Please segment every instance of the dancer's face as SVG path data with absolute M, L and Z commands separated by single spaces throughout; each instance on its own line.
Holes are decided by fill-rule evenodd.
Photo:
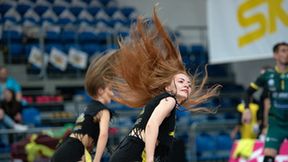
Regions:
M 110 86 L 106 86 L 106 88 L 102 89 L 99 90 L 99 97 L 102 98 L 102 99 L 105 105 L 106 104 L 107 104 L 111 102 L 111 98 L 112 98 L 114 94 L 113 93 L 111 86 L 109 85 Z
M 166 87 L 166 91 L 171 92 L 174 94 L 176 94 L 176 97 L 179 103 L 180 101 L 180 104 L 183 100 L 187 99 L 191 92 L 191 83 L 190 79 L 187 75 L 180 73 L 181 74 L 176 74 L 170 85 Z

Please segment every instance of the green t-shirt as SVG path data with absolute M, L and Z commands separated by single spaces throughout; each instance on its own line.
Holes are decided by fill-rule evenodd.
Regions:
M 251 83 L 251 86 L 256 89 L 263 88 L 267 90 L 268 90 L 269 96 L 271 102 L 271 106 L 269 114 L 269 122 L 274 122 L 274 121 L 280 124 L 284 124 L 288 125 L 288 71 L 284 73 L 280 73 L 277 69 L 277 67 L 273 68 L 275 69 L 269 69 L 259 76 L 254 83 Z

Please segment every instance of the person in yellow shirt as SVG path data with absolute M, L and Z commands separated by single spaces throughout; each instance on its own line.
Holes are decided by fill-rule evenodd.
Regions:
M 237 111 L 241 114 L 239 119 L 239 123 L 235 127 L 230 134 L 231 138 L 235 139 L 237 133 L 240 132 L 240 140 L 237 141 L 238 144 L 233 152 L 233 157 L 236 158 L 240 157 L 249 158 L 253 150 L 253 145 L 254 147 L 255 140 L 260 132 L 259 128 L 261 128 L 259 126 L 261 122 L 260 118 L 262 113 L 260 110 L 259 104 L 254 101 L 249 105 L 251 112 L 251 122 L 249 123 L 242 123 L 241 121 L 242 115 L 245 110 L 244 103 L 240 103 L 237 107 Z
M 238 125 L 236 125 L 230 134 L 231 138 L 234 139 L 239 131 L 240 133 L 240 138 L 243 139 L 256 139 L 260 130 L 259 129 L 259 123 L 261 123 L 261 119 L 258 118 L 261 112 L 258 104 L 254 102 L 255 103 L 250 103 L 251 112 L 252 114 L 251 123 L 242 123 L 240 119 Z M 241 115 L 241 116 L 245 109 L 243 103 L 241 103 L 237 106 L 237 110 Z M 241 117 L 239 118 L 241 119 Z

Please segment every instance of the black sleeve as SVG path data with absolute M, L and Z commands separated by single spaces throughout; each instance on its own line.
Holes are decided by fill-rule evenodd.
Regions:
M 247 108 L 249 107 L 249 103 L 252 102 L 253 96 L 253 94 L 258 90 L 255 89 L 251 86 L 250 85 L 246 91 L 246 93 L 244 99 L 244 107 Z

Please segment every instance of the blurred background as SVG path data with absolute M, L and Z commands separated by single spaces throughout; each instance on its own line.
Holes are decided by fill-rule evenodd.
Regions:
M 246 88 L 250 82 L 255 80 L 261 69 L 265 65 L 273 66 L 272 48 L 275 43 L 287 40 L 288 0 L 283 0 L 280 5 L 286 17 L 282 18 L 268 19 L 269 15 L 275 10 L 268 10 L 270 4 L 263 0 L 257 7 L 242 7 L 251 5 L 248 1 L 240 0 L 228 2 L 223 0 L 161 0 L 157 1 L 139 0 L 0 0 L 0 64 L 2 68 L 6 68 L 9 76 L 15 79 L 21 88 L 22 121 L 18 124 L 29 126 L 28 130 L 6 129 L 1 127 L 0 135 L 9 136 L 9 145 L 0 143 L 0 161 L 49 161 L 50 152 L 58 142 L 73 125 L 77 116 L 84 110 L 85 106 L 90 99 L 84 91 L 83 80 L 85 73 L 90 61 L 93 57 L 106 51 L 118 48 L 117 39 L 128 36 L 130 26 L 140 14 L 149 19 L 154 5 L 158 3 L 158 14 L 173 39 L 177 42 L 186 66 L 192 74 L 197 71 L 203 74 L 204 66 L 208 63 L 209 84 L 220 83 L 223 87 L 219 98 L 208 102 L 206 106 L 213 107 L 220 104 L 216 114 L 202 114 L 186 112 L 184 108 L 177 112 L 177 120 L 175 154 L 171 156 L 172 161 L 202 161 L 228 161 L 234 140 L 240 138 L 239 133 L 232 137 L 231 132 L 238 125 L 240 116 L 237 110 L 237 106 L 241 101 Z M 139 110 L 126 107 L 117 103 L 112 103 L 108 105 L 120 115 L 111 122 L 109 148 L 113 149 L 123 138 L 130 129 L 136 118 Z M 257 21 L 244 25 L 247 17 L 258 13 L 262 14 L 268 27 L 274 27 L 274 30 L 263 30 L 256 39 L 247 39 L 250 33 L 257 32 L 261 27 L 261 23 Z M 103 157 L 102 161 L 107 162 L 110 156 L 108 150 Z M 26 146 L 33 144 L 38 146 L 33 150 Z

